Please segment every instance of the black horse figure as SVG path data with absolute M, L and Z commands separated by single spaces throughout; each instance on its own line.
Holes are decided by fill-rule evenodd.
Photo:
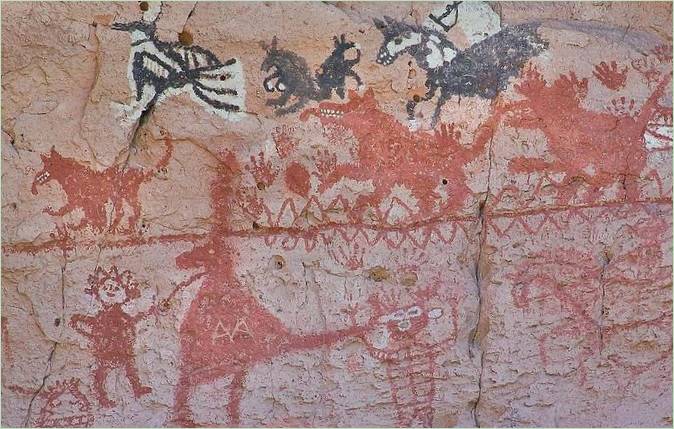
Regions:
M 390 65 L 402 54 L 406 52 L 413 56 L 419 66 L 427 72 L 426 86 L 428 90 L 425 96 L 416 98 L 407 102 L 407 112 L 410 120 L 414 120 L 414 112 L 417 103 L 433 99 L 438 88 L 440 88 L 440 94 L 431 123 L 433 128 L 437 124 L 442 106 L 452 95 L 493 99 L 498 93 L 506 88 L 510 78 L 516 76 L 529 59 L 541 53 L 548 46 L 537 34 L 538 24 L 524 24 L 507 27 L 464 50 L 460 50 L 441 33 L 434 30 L 384 17 L 384 21 L 374 19 L 375 26 L 383 33 L 384 39 L 377 56 L 376 62 L 383 65 Z
M 268 72 L 274 69 L 272 73 L 264 79 L 263 84 L 266 91 L 271 93 L 277 91 L 281 93 L 281 97 L 267 100 L 267 105 L 276 107 L 275 114 L 282 115 L 298 111 L 309 101 L 319 101 L 331 98 L 334 90 L 341 99 L 345 97 L 346 77 L 352 77 L 360 87 L 364 83 L 352 68 L 360 61 L 361 52 L 355 43 L 346 41 L 344 34 L 339 37 L 334 37 L 334 48 L 331 54 L 323 63 L 313 78 L 304 58 L 289 50 L 279 49 L 276 36 L 272 40 L 271 45 L 265 47 L 267 54 L 261 66 L 261 71 Z M 346 52 L 351 48 L 356 48 L 356 57 L 352 59 L 346 59 Z M 291 101 L 291 97 L 296 97 L 293 104 L 285 106 Z
M 210 112 L 231 120 L 238 119 L 239 112 L 243 111 L 245 96 L 243 71 L 239 62 L 234 58 L 221 62 L 212 52 L 197 46 L 184 46 L 179 43 L 158 40 L 156 36 L 156 26 L 154 22 L 137 21 L 129 23 L 114 23 L 111 29 L 130 32 L 132 39 L 128 73 L 132 90 L 135 94 L 135 105 L 127 107 L 128 119 L 137 120 L 141 114 L 168 97 L 188 90 L 193 99 Z

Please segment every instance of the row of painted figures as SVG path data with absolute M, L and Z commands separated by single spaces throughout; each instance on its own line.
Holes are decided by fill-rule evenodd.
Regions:
M 176 259 L 177 268 L 198 271 L 172 291 L 170 297 L 200 279 L 204 279 L 180 326 L 181 362 L 171 419 L 183 425 L 194 425 L 189 399 L 197 386 L 225 376 L 230 378 L 227 412 L 231 425 L 237 425 L 247 374 L 255 364 L 293 350 L 306 350 L 351 338 L 360 339 L 371 356 L 386 366 L 399 426 L 432 425 L 438 354 L 457 337 L 459 303 L 463 298 L 456 287 L 442 283 L 391 290 L 408 296 L 386 297 L 375 292 L 368 301 L 370 320 L 319 334 L 300 335 L 293 333 L 243 286 L 234 274 L 236 255 L 225 238 L 231 209 L 247 193 L 243 208 L 255 221 L 268 210 L 261 194 L 282 176 L 288 190 L 306 199 L 314 190 L 321 194 L 346 179 L 373 183 L 374 191 L 358 197 L 348 211 L 354 223 L 361 222 L 367 209 L 378 206 L 397 185 L 407 187 L 418 202 L 419 217 L 460 210 L 472 192 L 462 167 L 483 155 L 499 124 L 543 131 L 555 161 L 521 157 L 510 160 L 509 171 L 514 174 L 539 172 L 564 173 L 557 198 L 566 204 L 574 197 L 577 178 L 591 185 L 584 198 L 592 202 L 603 188 L 622 181 L 627 200 L 639 200 L 640 191 L 637 180 L 647 168 L 649 142 L 668 141 L 667 129 L 671 129 L 671 108 L 660 105 L 671 79 L 671 54 L 669 48 L 657 48 L 642 60 L 632 62 L 631 69 L 646 80 L 650 93 L 638 110 L 633 101 L 617 96 L 605 112 L 594 112 L 583 105 L 592 77 L 607 91 L 619 91 L 625 87 L 629 67 L 612 61 L 599 63 L 591 76 L 578 78 L 573 72 L 549 82 L 528 61 L 548 47 L 532 24 L 506 27 L 460 51 L 437 27 L 415 25 L 388 18 L 374 21 L 384 38 L 375 61 L 386 66 L 407 52 L 427 74 L 427 93 L 408 102 L 406 108 L 411 120 L 416 116 L 416 104 L 440 94 L 432 120 L 435 128 L 443 104 L 453 96 L 478 97 L 492 100 L 488 117 L 477 129 L 469 146 L 461 143 L 461 134 L 455 124 L 440 124 L 435 132 L 412 131 L 380 108 L 373 91 L 346 91 L 346 79 L 365 85 L 354 69 L 361 57 L 360 47 L 343 36 L 335 37 L 333 51 L 313 76 L 302 56 L 280 48 L 276 37 L 267 46 L 262 68 L 269 74 L 262 83 L 265 91 L 282 95 L 267 102 L 281 115 L 302 111 L 299 120 L 318 118 L 323 125 L 338 125 L 350 131 L 356 141 L 353 162 L 338 163 L 335 153 L 321 154 L 313 169 L 293 161 L 281 173 L 261 155 L 239 171 L 249 171 L 256 186 L 235 190 L 230 170 L 212 181 L 213 230 L 198 240 L 200 244 Z M 134 122 L 167 97 L 186 91 L 208 111 L 233 120 L 244 116 L 245 81 L 239 60 L 221 61 L 207 49 L 162 41 L 156 37 L 154 19 L 134 22 L 113 24 L 113 29 L 130 32 L 132 40 L 130 67 L 135 104 L 127 108 L 126 118 Z M 101 407 L 115 406 L 105 386 L 110 371 L 123 370 L 137 399 L 153 391 L 141 382 L 135 361 L 136 324 L 150 315 L 166 311 L 170 298 L 132 316 L 125 310 L 141 293 L 130 271 L 98 267 L 90 277 L 86 293 L 96 298 L 99 311 L 93 315 L 74 314 L 67 325 L 88 340 L 96 363 L 92 373 L 94 394 Z M 113 166 L 99 172 L 54 150 L 41 156 L 44 167 L 34 178 L 32 191 L 54 179 L 67 195 L 67 204 L 59 209 L 45 208 L 46 213 L 60 217 L 82 209 L 83 221 L 69 228 L 118 229 L 123 222 L 125 204 L 132 208 L 127 230 L 134 231 L 141 214 L 138 188 L 171 162 L 173 143 L 165 132 L 165 153 L 150 172 Z M 73 379 L 45 392 L 46 411 L 57 395 L 70 394 L 79 407 L 68 421 L 57 420 L 49 410 L 42 414 L 37 425 L 92 425 L 90 404 L 80 392 L 79 382 Z M 453 2 L 442 15 L 428 17 L 446 31 L 460 21 L 461 2 Z M 280 159 L 292 159 L 293 136 L 275 138 Z M 512 78 L 519 78 L 513 88 L 523 99 L 509 102 L 498 97 Z M 512 292 L 515 304 L 526 308 L 529 296 L 538 293 L 536 287 Z M 562 294 L 559 300 L 572 312 L 578 308 L 576 296 Z M 573 317 L 588 326 L 594 322 L 585 309 Z M 318 189 L 306 188 L 307 176 L 318 175 Z M 649 238 L 668 226 L 657 224 L 650 229 Z M 347 97 L 346 103 L 325 102 L 333 96 Z M 442 189 L 449 190 L 450 199 L 442 199 Z M 559 111 L 563 110 L 567 123 L 560 123 Z M 432 338 L 429 332 L 442 332 L 441 338 Z M 672 275 L 665 269 L 656 280 Z M 108 202 L 114 207 L 108 223 Z M 443 323 L 442 329 L 431 329 L 434 323 Z M 310 102 L 320 102 L 316 107 L 305 108 Z M 229 164 L 238 163 L 231 152 Z M 409 169 L 395 168 L 407 162 Z M 645 171 L 657 179 L 657 171 Z
M 325 193 L 344 179 L 373 183 L 373 192 L 358 197 L 347 210 L 352 221 L 361 222 L 367 210 L 376 210 L 397 185 L 409 190 L 417 204 L 415 219 L 461 210 L 472 194 L 463 167 L 482 156 L 500 124 L 522 129 L 535 129 L 543 132 L 553 160 L 517 156 L 509 161 L 509 173 L 543 175 L 553 182 L 560 205 L 579 198 L 584 203 L 596 202 L 608 188 L 621 183 L 625 199 L 637 200 L 641 197 L 640 179 L 657 181 L 660 188 L 666 187 L 655 168 L 648 166 L 649 151 L 671 149 L 672 108 L 661 104 L 671 82 L 671 51 L 662 45 L 631 64 L 631 69 L 649 85 L 650 93 L 641 105 L 617 92 L 625 87 L 630 67 L 612 61 L 598 63 L 592 76 L 579 78 L 572 72 L 549 83 L 528 61 L 548 47 L 537 33 L 539 25 L 527 24 L 505 27 L 461 51 L 431 24 L 443 19 L 461 23 L 458 13 L 464 5 L 454 1 L 439 18 L 431 14 L 430 24 L 414 25 L 388 18 L 374 22 L 384 36 L 376 61 L 384 66 L 409 53 L 426 72 L 428 93 L 406 104 L 410 119 L 414 119 L 416 103 L 431 99 L 440 91 L 432 122 L 437 123 L 442 105 L 453 96 L 491 98 L 489 116 L 479 125 L 471 142 L 462 141 L 461 127 L 454 124 L 440 124 L 435 132 L 413 131 L 380 108 L 371 89 L 362 94 L 344 88 L 349 77 L 360 86 L 364 84 L 353 68 L 360 59 L 360 47 L 343 36 L 334 38 L 334 49 L 313 77 L 305 60 L 293 52 L 279 48 L 276 37 L 265 47 L 267 54 L 261 68 L 270 74 L 261 83 L 266 91 L 282 95 L 267 102 L 279 115 L 299 111 L 309 102 L 350 95 L 345 103 L 324 102 L 299 114 L 302 121 L 315 115 L 328 130 L 334 123 L 354 136 L 357 142 L 352 162 L 336 163 L 336 151 L 316 154 L 313 166 L 291 161 L 282 173 L 258 177 L 259 164 L 248 167 L 258 186 L 242 191 L 244 209 L 257 223 L 266 208 L 263 190 L 271 187 L 275 178 L 283 177 L 287 189 L 304 198 Z M 130 32 L 133 40 L 129 65 L 135 104 L 127 107 L 126 119 L 136 121 L 167 97 L 187 91 L 209 111 L 233 120 L 244 114 L 245 84 L 241 65 L 237 58 L 222 62 L 211 52 L 202 48 L 161 41 L 155 36 L 156 22 L 146 19 L 128 24 L 116 23 L 111 28 Z M 137 188 L 154 177 L 152 173 L 115 165 L 97 172 L 53 150 L 42 157 L 44 168 L 36 174 L 32 190 L 37 195 L 37 186 L 56 179 L 69 197 L 67 204 L 58 210 L 46 208 L 45 213 L 61 217 L 79 208 L 85 212 L 82 221 L 70 227 L 121 230 L 125 202 L 133 211 L 127 218 L 128 232 L 134 229 L 141 214 Z M 591 110 L 584 106 L 590 77 L 617 95 L 603 113 Z M 291 158 L 295 137 L 289 130 L 274 136 L 280 158 Z M 518 78 L 513 88 L 523 99 L 509 102 L 498 96 L 512 78 Z M 82 181 L 95 182 L 99 191 L 93 196 L 67 178 L 75 174 Z M 158 170 L 168 167 L 173 149 L 167 136 L 165 155 L 155 164 Z M 114 208 L 112 219 L 107 220 L 105 205 L 110 200 Z M 311 190 L 310 177 L 317 176 L 319 185 Z M 356 49 L 355 58 L 347 59 L 347 52 Z M 564 110 L 564 121 L 559 120 L 559 111 Z M 267 170 L 278 170 L 281 166 L 268 166 Z M 410 169 L 397 168 L 405 163 Z

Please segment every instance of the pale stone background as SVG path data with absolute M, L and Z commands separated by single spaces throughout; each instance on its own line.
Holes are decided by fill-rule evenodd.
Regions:
M 270 40 L 304 58 L 312 74 L 333 49 L 333 36 L 342 34 L 359 45 L 363 56 L 354 69 L 365 83 L 363 89 L 347 78 L 346 89 L 372 90 L 381 111 L 389 115 L 392 140 L 408 126 L 405 104 L 414 94 L 424 94 L 424 71 L 406 54 L 389 67 L 374 62 L 383 37 L 372 21 L 386 16 L 420 25 L 440 3 L 262 2 L 228 3 L 164 2 L 157 22 L 157 39 L 177 43 L 181 32 L 222 60 L 236 57 L 244 69 L 245 113 L 237 123 L 210 113 L 184 93 L 159 103 L 132 140 L 137 123 L 122 120 L 119 105 L 133 102 L 127 70 L 131 40 L 129 33 L 111 30 L 112 23 L 138 21 L 144 16 L 139 3 L 3 3 L 2 7 L 2 426 L 171 426 L 191 423 L 224 426 L 238 423 L 231 409 L 233 374 L 223 373 L 197 385 L 189 395 L 190 421 L 173 407 L 182 377 L 195 370 L 184 356 L 194 352 L 213 365 L 241 365 L 246 370 L 236 413 L 241 426 L 672 426 L 671 82 L 672 7 L 666 3 L 489 3 L 479 13 L 459 15 L 459 23 L 446 37 L 465 49 L 479 32 L 540 20 L 539 35 L 549 47 L 528 63 L 546 80 L 528 122 L 518 121 L 513 106 L 526 98 L 518 88 L 528 76 L 514 77 L 497 102 L 512 107 L 495 128 L 486 148 L 467 162 L 454 162 L 448 170 L 461 172 L 470 193 L 451 211 L 441 209 L 456 196 L 440 187 L 434 214 L 420 213 L 414 192 L 399 185 L 378 206 L 388 217 L 356 219 L 334 204 L 339 196 L 350 203 L 373 190 L 367 181 L 344 181 L 331 189 L 320 191 L 319 164 L 327 152 L 340 163 L 357 162 L 359 148 L 373 143 L 344 128 L 323 125 L 315 116 L 301 122 L 299 112 L 277 117 L 268 105 L 261 68 Z M 122 307 L 136 334 L 127 361 L 151 392 L 135 392 L 122 366 L 116 365 L 102 383 L 93 376 L 101 363 L 92 340 L 73 329 L 73 315 L 100 316 L 103 306 L 86 290 L 97 267 L 108 270 L 130 271 L 140 295 Z M 412 337 L 411 357 L 377 352 L 387 329 L 374 300 L 392 313 L 418 305 L 438 315 Z M 442 109 L 441 123 L 454 123 L 466 148 L 491 114 L 490 100 L 454 97 Z M 234 362 L 230 354 L 249 349 L 239 339 L 248 335 L 263 345 L 364 326 L 367 333 L 345 335 L 319 346 L 282 348 Z M 81 207 L 57 217 L 43 209 L 101 200 L 104 228 L 73 229 L 86 215 Z M 580 164 L 579 170 L 514 172 L 510 161 L 519 157 Z M 101 177 L 122 167 L 147 175 L 142 183 L 117 182 L 107 196 Z M 63 177 L 31 188 L 52 149 L 74 162 L 58 164 L 50 175 Z M 597 65 L 614 61 L 626 80 L 612 89 L 595 76 Z M 111 230 L 116 197 L 137 194 L 141 217 L 133 223 L 133 202 L 123 200 L 121 230 Z M 628 154 L 615 163 L 590 150 L 603 136 L 617 143 L 608 153 Z M 428 134 L 434 101 L 417 105 L 419 132 Z M 208 305 L 203 290 L 238 290 L 231 300 Z M 575 175 L 589 178 L 570 199 L 560 197 Z M 261 185 L 255 166 L 269 162 L 275 176 Z M 290 166 L 308 173 L 299 189 L 289 182 Z M 636 126 L 629 125 L 650 103 L 660 110 Z M 201 303 L 207 303 L 199 325 L 185 322 Z M 428 165 L 442 155 L 415 150 L 410 151 Z M 416 174 L 417 164 L 388 166 L 402 175 Z M 207 342 L 181 351 L 181 337 Z M 564 93 L 562 74 L 581 81 Z M 95 392 L 104 390 L 115 406 L 104 407 Z M 173 148 L 166 166 L 160 163 L 169 137 Z M 606 170 L 615 181 L 591 182 Z M 628 167 L 640 159 L 645 165 L 634 174 Z M 381 172 L 360 164 L 372 178 Z M 225 345 L 207 352 L 216 339 Z M 176 286 L 206 271 L 181 289 Z M 152 2 L 146 16 L 161 6 Z M 600 126 L 613 120 L 616 130 Z

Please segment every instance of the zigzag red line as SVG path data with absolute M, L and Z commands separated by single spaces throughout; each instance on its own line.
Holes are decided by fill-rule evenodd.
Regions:
M 571 216 L 575 216 L 579 218 L 584 222 L 589 223 L 595 218 L 607 215 L 618 218 L 623 217 L 620 213 L 617 213 L 614 207 L 618 207 L 631 205 L 641 210 L 646 210 L 645 205 L 654 203 L 650 201 L 644 201 L 639 203 L 623 204 L 609 204 L 593 206 L 567 208 L 566 210 L 551 210 L 547 212 L 542 212 L 544 217 L 538 227 L 534 229 L 528 224 L 526 216 L 535 216 L 541 214 L 538 210 L 530 214 L 521 214 L 513 215 L 512 213 L 507 216 L 493 216 L 488 222 L 489 225 L 499 237 L 505 235 L 510 236 L 509 232 L 513 229 L 515 225 L 521 225 L 524 231 L 532 235 L 538 235 L 545 225 L 550 224 L 560 231 L 562 230 L 555 220 L 553 215 L 557 214 L 562 216 L 567 215 L 567 221 L 570 221 Z M 512 219 L 506 228 L 502 230 L 498 228 L 493 220 L 501 218 L 510 218 Z M 598 213 L 593 216 L 589 211 L 591 209 L 600 209 Z M 656 203 L 663 203 L 663 200 Z M 668 203 L 671 205 L 671 199 Z

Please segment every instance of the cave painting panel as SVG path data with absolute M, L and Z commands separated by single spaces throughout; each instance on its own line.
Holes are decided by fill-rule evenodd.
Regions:
M 474 387 L 459 393 L 462 409 L 476 421 L 482 386 L 478 338 L 501 313 L 541 322 L 533 332 L 536 363 L 545 374 L 569 375 L 578 386 L 589 387 L 601 358 L 624 375 L 621 387 L 671 358 L 671 349 L 661 344 L 638 363 L 628 360 L 643 335 L 666 336 L 671 332 L 671 301 L 659 296 L 672 274 L 666 260 L 667 206 L 671 205 L 671 171 L 653 161 L 672 158 L 671 65 L 670 47 L 655 47 L 634 59 L 594 58 L 588 70 L 554 70 L 543 60 L 557 52 L 541 23 L 506 24 L 486 3 L 451 2 L 428 13 L 423 25 L 384 15 L 368 18 L 377 39 L 362 47 L 363 31 L 332 32 L 331 52 L 312 57 L 281 47 L 293 39 L 282 33 L 259 41 L 257 81 L 246 81 L 240 59 L 221 60 L 206 48 L 159 37 L 163 6 L 151 5 L 141 20 L 114 21 L 108 29 L 130 33 L 131 47 L 127 77 L 133 100 L 121 121 L 158 128 L 164 152 L 146 171 L 119 163 L 103 168 L 65 155 L 59 147 L 42 154 L 27 185 L 38 204 L 50 185 L 66 196 L 61 208 L 39 207 L 57 223 L 54 240 L 37 244 L 7 243 L 3 253 L 35 255 L 59 249 L 67 264 L 72 255 L 110 248 L 124 252 L 152 244 L 173 278 L 185 278 L 142 305 L 140 273 L 117 260 L 95 262 L 83 295 L 96 310 L 74 312 L 64 324 L 90 359 L 80 378 L 45 377 L 40 393 L 23 386 L 4 387 L 39 401 L 35 426 L 94 426 L 104 409 L 117 413 L 126 406 L 108 386 L 114 375 L 139 403 L 161 394 L 169 398 L 163 425 L 245 425 L 252 420 L 243 404 L 254 373 L 268 363 L 315 351 L 336 351 L 346 344 L 357 346 L 343 366 L 354 371 L 367 359 L 384 374 L 378 395 L 393 409 L 386 423 L 403 427 L 444 425 L 443 391 L 455 365 L 468 368 Z M 204 190 L 195 185 L 211 211 L 195 232 L 141 236 L 138 226 L 145 203 L 141 190 L 174 160 L 185 171 L 184 156 L 203 163 Z M 314 268 L 329 278 L 322 287 L 336 293 L 334 302 L 303 305 L 325 317 L 321 326 L 296 326 L 273 306 L 298 315 L 307 310 L 277 297 L 296 292 L 289 283 L 251 285 L 251 272 L 288 270 L 290 263 L 302 272 L 306 294 L 311 288 L 307 273 Z M 148 327 L 175 326 L 175 385 L 165 390 L 140 369 L 136 348 L 142 321 L 163 318 L 172 307 L 176 320 Z M 229 121 L 215 138 L 185 137 L 172 140 L 173 131 L 144 121 L 159 103 L 184 92 L 200 107 Z M 404 60 L 424 73 L 426 94 L 407 101 L 374 77 Z M 552 237 L 603 223 L 622 226 L 609 250 L 544 242 Z M 202 387 L 221 381 L 226 387 L 216 393 L 227 400 L 214 422 L 199 419 Z M 646 303 L 660 310 L 656 317 L 619 316 L 606 309 L 617 289 L 634 308 Z M 490 300 L 490 258 L 507 260 L 504 303 Z M 419 118 L 418 104 L 436 99 L 429 130 L 406 123 Z M 538 155 L 525 154 L 504 136 L 522 132 L 537 136 L 531 143 Z M 517 258 L 503 257 L 505 247 L 524 237 L 532 247 Z M 311 425 L 307 416 L 292 415 L 293 400 L 286 401 L 287 415 L 273 417 L 288 424 Z M 3 317 L 4 360 L 18 359 L 7 339 L 16 337 Z M 246 112 L 246 89 L 257 88 L 259 112 Z M 476 116 L 474 104 L 463 111 L 461 97 L 485 107 Z M 456 98 L 450 122 L 442 107 Z M 646 89 L 640 100 L 634 94 L 635 79 Z M 609 100 L 598 110 L 589 94 Z M 544 325 L 546 312 L 560 316 L 552 325 Z M 314 71 L 306 58 L 325 58 Z M 163 253 L 162 247 L 176 244 L 181 250 Z M 88 228 L 94 238 L 71 234 Z M 470 26 L 478 18 L 483 19 L 481 32 Z M 326 318 L 324 305 L 340 317 Z M 622 232 L 635 238 L 619 243 Z M 178 141 L 190 150 L 173 150 Z M 459 29 L 465 40 L 453 43 Z

